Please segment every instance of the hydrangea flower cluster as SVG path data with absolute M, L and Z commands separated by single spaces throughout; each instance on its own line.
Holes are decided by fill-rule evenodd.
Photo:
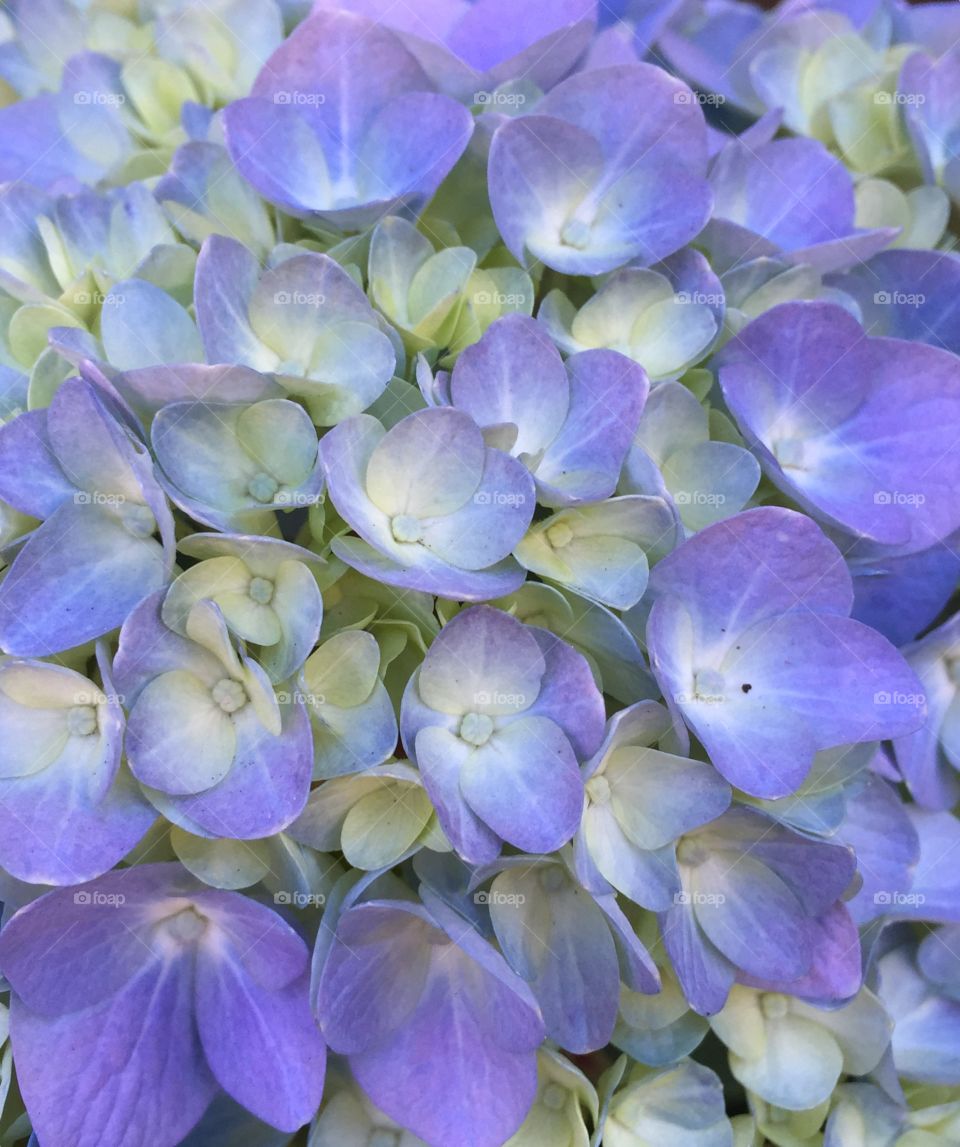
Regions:
M 770 12 L 740 0 L 6 0 L 0 23 L 0 1147 L 926 1147 L 960 1143 L 960 272 L 960 5 L 889 0 L 784 0 Z

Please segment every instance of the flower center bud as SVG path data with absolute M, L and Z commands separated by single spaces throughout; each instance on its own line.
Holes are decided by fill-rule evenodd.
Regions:
M 67 714 L 67 728 L 70 735 L 83 736 L 88 736 L 97 732 L 98 728 L 97 710 L 91 705 L 78 705 L 71 708 Z
M 268 579 L 260 577 L 254 577 L 251 581 L 248 592 L 250 598 L 259 604 L 265 605 L 269 604 L 272 599 L 274 591 L 274 583 Z
M 591 778 L 586 785 L 586 792 L 590 800 L 596 804 L 605 804 L 609 802 L 611 795 L 611 790 L 609 782 L 605 776 L 598 775 Z
M 261 503 L 266 504 L 273 501 L 279 489 L 279 484 L 273 476 L 261 471 L 248 484 L 248 492 L 253 499 Z
M 704 863 L 709 857 L 709 850 L 699 841 L 694 838 L 687 837 L 680 840 L 677 847 L 677 859 L 679 864 L 689 867 L 697 867 Z
M 776 441 L 773 446 L 774 456 L 783 468 L 804 469 L 805 445 L 803 439 L 787 437 Z
M 397 542 L 413 544 L 420 541 L 422 537 L 422 527 L 420 522 L 416 517 L 406 514 L 400 514 L 393 517 L 391 521 L 391 529 L 393 537 Z
M 399 1133 L 392 1130 L 380 1128 L 372 1131 L 367 1141 L 368 1147 L 398 1147 L 400 1140 Z
M 192 945 L 203 935 L 208 926 L 208 920 L 192 906 L 189 906 L 169 917 L 164 922 L 164 930 L 169 938 L 184 946 Z
M 560 549 L 566 547 L 572 540 L 574 536 L 573 531 L 567 523 L 563 522 L 558 522 L 547 529 L 546 534 L 549 544 L 555 549 Z
M 156 520 L 148 507 L 134 503 L 124 503 L 120 511 L 121 523 L 126 532 L 137 538 L 147 538 L 152 536 L 156 529 Z
M 248 698 L 243 686 L 237 681 L 229 678 L 223 678 L 215 684 L 212 690 L 212 697 L 224 713 L 231 714 L 241 709 L 246 705 Z
M 706 668 L 696 671 L 694 678 L 694 695 L 697 700 L 721 700 L 723 696 L 725 683 L 723 675 L 715 669 Z
M 473 712 L 469 712 L 463 716 L 459 728 L 459 736 L 468 743 L 478 747 L 482 746 L 488 741 L 494 730 L 494 724 L 492 719 L 489 715 Z
M 581 218 L 574 217 L 565 224 L 561 234 L 562 242 L 567 246 L 580 250 L 588 246 L 591 234 L 591 225 Z
M 774 1020 L 784 1018 L 787 1014 L 789 1005 L 786 997 L 777 993 L 767 993 L 761 996 L 760 1003 L 761 1010 L 766 1018 Z
M 557 1111 L 562 1110 L 566 1104 L 568 1095 L 568 1091 L 559 1084 L 555 1083 L 550 1083 L 544 1090 L 542 1097 L 542 1105 L 550 1110 Z

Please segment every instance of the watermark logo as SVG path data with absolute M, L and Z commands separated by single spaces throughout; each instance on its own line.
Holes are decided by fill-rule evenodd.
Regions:
M 526 95 L 518 92 L 500 91 L 476 91 L 473 97 L 474 104 L 488 109 L 494 107 L 520 107 L 526 103 Z
M 98 907 L 120 907 L 126 903 L 126 897 L 119 893 L 107 893 L 97 890 L 82 890 L 74 892 L 73 900 L 75 905 Z
M 475 705 L 492 706 L 517 710 L 526 709 L 530 704 L 525 694 L 499 691 L 480 691 L 473 696 Z
M 724 304 L 725 300 L 724 294 L 698 291 L 678 291 L 674 297 L 675 304 L 691 305 L 720 306 Z
M 274 103 L 279 105 L 316 107 L 325 104 L 325 95 L 317 92 L 294 90 L 280 90 L 275 93 L 273 99 Z
M 695 105 L 720 106 L 726 103 L 726 97 L 721 93 L 698 92 L 687 89 L 674 93 L 673 102 L 679 105 Z
M 726 896 L 721 893 L 707 893 L 696 891 L 692 892 L 682 891 L 674 894 L 674 903 L 683 906 L 697 905 L 714 906 L 723 905 L 726 901 Z
M 526 895 L 518 893 L 506 893 L 492 889 L 488 891 L 477 891 L 473 897 L 475 904 L 485 906 L 500 906 L 515 907 L 522 906 L 526 901 Z
M 305 908 L 322 908 L 325 904 L 326 899 L 325 895 L 318 893 L 308 893 L 296 890 L 291 891 L 284 890 L 274 893 L 274 904 L 281 906 L 288 906 L 300 909 Z
M 723 505 L 727 500 L 725 495 L 706 491 L 680 491 L 673 496 L 678 506 L 710 506 L 714 507 Z
M 926 899 L 925 895 L 921 893 L 894 891 L 877 891 L 873 897 L 874 905 L 888 907 L 911 907 L 924 905 Z
M 905 706 L 913 708 L 921 708 L 925 706 L 927 700 L 924 693 L 918 693 L 894 691 L 882 691 L 875 692 L 873 700 L 877 706 Z
M 281 508 L 309 507 L 320 503 L 324 500 L 322 493 L 317 492 L 311 493 L 299 491 L 279 490 L 273 498 L 273 504 Z
M 725 700 L 724 694 L 710 691 L 689 693 L 684 692 L 673 694 L 674 700 L 678 705 L 707 704 L 719 704 Z
M 108 302 L 112 305 L 123 305 L 125 301 L 125 295 L 113 291 L 106 293 L 96 290 L 91 291 L 81 290 L 73 294 L 73 301 L 79 305 L 97 305 L 102 306 Z
M 912 293 L 897 291 L 878 291 L 873 295 L 873 300 L 876 305 L 890 305 L 920 307 L 926 302 L 926 296 L 921 293 Z
M 279 704 L 288 704 L 301 703 L 314 706 L 321 706 L 326 704 L 326 700 L 325 695 L 318 693 L 307 692 L 297 689 L 292 691 L 278 690 L 274 693 Z
M 920 492 L 909 492 L 880 490 L 874 493 L 874 504 L 879 505 L 909 506 L 913 507 L 925 505 L 926 496 Z
M 511 491 L 479 491 L 473 495 L 473 502 L 478 505 L 490 505 L 498 507 L 511 507 L 524 505 L 526 501 L 526 495 Z
M 874 94 L 873 100 L 876 105 L 920 106 L 926 102 L 926 96 L 922 93 L 879 91 Z
M 320 307 L 324 305 L 326 301 L 325 295 L 319 293 L 296 291 L 289 292 L 285 291 L 277 291 L 273 297 L 273 302 L 277 305 L 287 305 Z
M 527 304 L 527 296 L 522 293 L 508 293 L 493 291 L 478 291 L 472 297 L 474 304 L 483 306 L 490 305 L 519 307 Z
M 88 505 L 112 507 L 118 507 L 126 503 L 127 499 L 124 495 L 99 492 L 77 491 L 72 498 L 76 505 Z
M 74 696 L 74 706 L 98 706 L 102 704 L 111 704 L 124 705 L 126 701 L 126 695 L 121 693 L 114 693 L 79 691 Z
M 123 93 L 108 92 L 97 90 L 85 90 L 74 93 L 73 102 L 80 106 L 120 106 L 126 103 L 126 97 Z

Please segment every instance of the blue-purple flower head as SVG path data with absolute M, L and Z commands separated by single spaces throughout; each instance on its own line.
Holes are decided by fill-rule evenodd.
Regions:
M 395 34 L 382 25 L 344 12 L 320 10 L 298 28 L 267 62 L 253 86 L 251 97 L 233 102 L 224 118 L 228 144 L 236 165 L 264 197 L 289 212 L 347 231 L 369 226 L 392 207 L 422 205 L 453 166 L 469 142 L 473 122 L 464 107 L 437 92 L 418 63 Z M 405 130 L 410 122 L 417 123 L 417 132 Z
M 0 977 L 0 1139 L 41 1147 L 748 1147 L 918 1147 L 956 1141 L 960 1122 L 960 878 L 957 587 L 960 582 L 960 271 L 949 208 L 960 200 L 957 11 L 890 0 L 788 0 L 767 12 L 744 0 L 431 0 L 405 5 L 386 0 L 9 0 L 0 19 Z

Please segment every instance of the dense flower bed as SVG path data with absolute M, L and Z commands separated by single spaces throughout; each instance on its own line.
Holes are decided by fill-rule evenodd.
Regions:
M 0 1147 L 600 1147 L 927 1147 L 960 1142 L 960 614 L 960 263 L 951 226 L 960 202 L 960 6 L 877 0 L 787 0 L 771 13 L 736 0 L 316 0 L 9 0 L 0 14 L 0 967 Z

